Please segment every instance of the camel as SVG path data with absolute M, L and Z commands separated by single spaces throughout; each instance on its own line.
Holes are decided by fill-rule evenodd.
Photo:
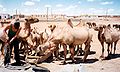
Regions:
M 31 28 L 30 24 L 35 23 L 40 21 L 36 18 L 30 17 L 27 18 L 26 17 L 24 23 L 25 21 L 24 25 L 25 23 L 25 28 L 20 32 L 18 37 L 21 42 L 22 43 L 24 43 L 20 45 L 26 46 L 26 45 L 30 45 L 31 44 L 27 42 L 28 39 L 31 34 L 32 29 Z M 26 23 L 27 25 L 28 23 L 27 27 L 28 26 L 26 29 Z M 22 32 L 25 31 L 24 33 Z M 23 46 L 21 46 L 21 47 L 22 47 Z
M 28 56 L 28 58 L 34 58 L 35 59 L 36 58 L 36 61 L 34 63 L 38 62 L 37 63 L 41 63 L 42 61 L 46 60 L 46 59 L 52 55 L 52 52 L 49 51 L 48 49 L 41 49 L 40 45 L 41 46 L 41 44 L 45 43 L 49 37 L 49 38 L 53 31 L 53 32 L 56 26 L 56 25 L 50 25 L 50 26 L 48 26 L 48 28 L 45 29 L 43 32 L 39 33 L 36 28 L 32 29 L 32 34 L 33 35 L 32 38 L 33 40 L 37 40 L 35 41 L 36 43 L 40 43 L 38 42 L 39 40 L 42 40 L 40 41 L 41 43 L 40 44 L 34 47 L 36 49 L 32 50 L 32 54 Z M 57 48 L 58 46 L 56 46 L 56 49 L 57 49 L 54 55 L 55 55 L 55 58 L 57 60 L 57 55 L 58 55 L 58 52 L 57 51 L 58 51 L 58 48 Z M 38 36 L 38 35 L 40 35 Z M 37 37 L 36 36 L 37 36 Z M 37 42 L 36 41 L 37 41 Z
M 31 33 L 29 37 L 28 36 L 29 40 L 28 38 L 28 43 L 30 43 L 35 49 L 40 45 L 46 42 L 49 37 L 54 29 L 55 29 L 55 25 L 49 25 L 51 26 L 47 26 L 49 27 L 47 28 L 43 31 L 39 32 L 37 27 L 33 27 L 35 28 L 31 29 Z
M 100 25 L 93 28 L 95 29 L 93 30 L 98 31 L 98 39 L 101 44 L 102 48 L 102 55 L 99 57 L 102 58 L 104 57 L 104 45 L 105 39 L 103 31 L 104 30 L 104 26 L 102 25 Z
M 118 30 L 120 30 L 120 25 L 118 24 L 114 24 L 113 27 L 114 28 Z
M 119 34 L 117 30 L 110 27 L 110 25 L 109 25 L 106 27 L 105 25 L 101 25 L 97 27 L 95 27 L 96 32 L 97 30 L 98 32 L 98 39 L 100 42 L 102 46 L 102 53 L 100 57 L 100 58 L 104 58 L 104 43 L 107 43 L 108 45 L 108 50 L 107 48 L 108 53 L 109 54 L 107 55 L 112 54 L 112 47 L 114 42 L 114 53 L 115 55 L 116 45 L 119 39 Z M 109 53 L 109 48 L 111 44 L 111 50 Z
M 91 22 L 89 22 L 85 23 L 89 26 L 90 29 L 92 26 Z
M 42 37 L 41 41 L 43 45 L 48 39 L 51 35 L 56 27 L 56 25 L 49 25 L 48 28 L 45 29 L 44 32 L 41 33 L 41 39 Z M 53 55 L 55 56 L 54 59 L 57 60 L 58 60 L 59 46 L 58 48 L 59 43 L 56 47 L 56 52 L 55 50 Z M 45 52 L 47 50 L 45 49 L 43 50 L 42 51 L 43 52 Z M 40 49 L 41 50 L 39 46 L 38 47 L 37 49 L 39 50 Z M 40 51 L 40 52 L 41 52 L 41 51 Z
M 31 28 L 30 24 L 37 23 L 35 22 L 39 22 L 39 19 L 31 17 L 29 17 L 27 18 L 24 19 L 25 24 L 24 22 L 25 26 L 25 29 L 24 27 L 23 31 L 20 32 L 19 37 L 26 38 L 30 36 Z M 25 31 L 25 34 L 21 32 Z
M 85 62 L 90 50 L 90 45 L 92 37 L 92 36 L 91 32 L 87 28 L 83 26 L 84 27 L 73 27 L 73 28 L 69 25 L 65 25 L 64 28 L 58 29 L 56 27 L 56 31 L 54 30 L 51 36 L 45 44 L 41 45 L 41 48 L 44 49 L 51 49 L 49 50 L 54 51 L 54 50 L 53 46 L 54 48 L 58 43 L 59 45 L 59 43 L 63 45 L 64 49 L 64 63 L 66 63 L 66 45 L 69 45 L 72 59 L 73 63 L 74 61 L 74 45 L 78 45 L 85 44 L 85 51 L 84 49 L 85 52 L 83 60 Z
M 115 54 L 116 46 L 117 43 L 119 39 L 119 34 L 117 30 L 110 27 L 110 24 L 105 28 L 104 33 L 105 41 L 108 45 L 108 49 L 107 52 L 108 50 L 108 55 L 111 54 L 112 54 L 112 45 L 111 47 L 111 51 L 109 53 L 109 47 L 111 43 L 111 46 L 114 42 L 114 50 L 113 54 Z
M 49 24 L 48 29 L 49 27 L 52 33 L 56 27 L 56 25 L 50 25 Z
M 96 25 L 96 23 L 94 22 L 88 22 L 86 23 L 89 27 L 90 28 L 97 26 Z

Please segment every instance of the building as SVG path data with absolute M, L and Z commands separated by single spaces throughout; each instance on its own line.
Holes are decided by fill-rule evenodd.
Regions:
M 45 19 L 52 20 L 61 19 L 62 20 L 66 18 L 66 15 L 60 14 L 54 14 L 50 15 L 43 14 L 39 15 L 33 15 L 31 16 L 36 17 L 40 19 L 41 20 L 47 20 Z
M 10 14 L 0 14 L 0 19 L 7 19 L 11 17 Z
M 13 15 L 12 17 L 13 19 L 18 18 L 24 18 L 25 16 L 26 15 L 19 14 L 17 15 Z

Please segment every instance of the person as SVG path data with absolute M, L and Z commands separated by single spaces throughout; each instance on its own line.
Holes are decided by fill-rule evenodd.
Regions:
M 14 51 L 16 63 L 16 65 L 20 65 L 20 61 L 19 50 L 19 42 L 18 37 L 17 39 L 19 32 L 20 34 L 21 27 L 20 26 L 20 22 L 16 22 L 13 24 L 11 24 L 5 27 L 4 31 L 6 35 L 7 34 L 8 35 L 8 39 L 6 43 L 10 45 L 10 50 L 9 48 L 10 52 L 10 55 L 9 56 L 11 57 L 13 45 L 14 47 Z M 9 59 L 5 59 L 4 61 L 4 65 L 6 65 L 10 63 L 10 57 Z M 8 34 L 7 32 L 8 29 Z
M 73 29 L 73 25 L 71 19 L 68 19 L 68 23 Z

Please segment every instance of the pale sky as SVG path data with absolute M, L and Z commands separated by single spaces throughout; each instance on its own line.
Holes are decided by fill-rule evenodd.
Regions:
M 74 15 L 89 14 L 104 15 L 105 15 L 107 11 L 107 14 L 114 15 L 120 15 L 120 0 L 0 0 L 0 13 L 4 13 L 15 14 L 15 13 L 17 9 L 18 13 L 29 15 L 32 14 L 46 14 L 47 12 L 47 6 L 48 8 L 49 14 L 59 14 Z

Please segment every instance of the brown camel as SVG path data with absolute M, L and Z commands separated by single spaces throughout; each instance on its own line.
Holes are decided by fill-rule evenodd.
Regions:
M 107 43 L 108 45 L 108 50 L 107 48 L 108 53 L 109 54 L 107 55 L 112 54 L 112 47 L 114 42 L 114 53 L 115 55 L 116 45 L 119 39 L 119 34 L 117 30 L 110 27 L 110 25 L 109 25 L 106 27 L 105 25 L 101 25 L 97 27 L 95 27 L 96 32 L 97 30 L 98 32 L 98 39 L 100 42 L 102 46 L 102 56 L 101 54 L 100 58 L 104 58 L 104 43 Z M 111 50 L 109 53 L 109 48 L 111 44 Z

